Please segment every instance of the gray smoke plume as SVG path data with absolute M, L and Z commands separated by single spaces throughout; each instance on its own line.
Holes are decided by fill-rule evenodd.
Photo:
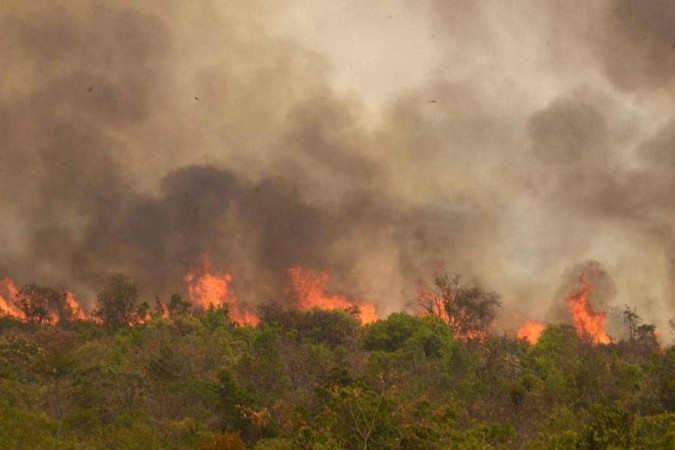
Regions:
M 92 299 L 109 273 L 122 270 L 136 279 L 147 297 L 185 290 L 183 278 L 205 255 L 233 275 L 233 290 L 250 304 L 283 295 L 288 269 L 295 266 L 332 273 L 332 290 L 376 302 L 381 315 L 400 309 L 412 297 L 421 277 L 431 277 L 436 261 L 445 260 L 447 269 L 503 294 L 506 324 L 514 311 L 541 320 L 561 297 L 569 271 L 588 259 L 600 260 L 616 287 L 612 302 L 637 306 L 644 319 L 662 325 L 674 311 L 675 277 L 675 114 L 675 6 L 666 0 L 602 2 L 528 1 L 518 3 L 457 1 L 345 3 L 342 28 L 364 15 L 425 24 L 437 56 L 428 68 L 428 80 L 395 91 L 378 107 L 335 86 L 330 48 L 323 54 L 300 32 L 276 27 L 292 5 L 245 1 L 147 1 L 135 6 L 118 0 L 6 2 L 0 7 L 0 208 L 0 275 L 72 290 L 82 299 Z M 368 39 L 384 39 L 389 28 L 372 25 Z M 384 84 L 396 74 L 373 68 Z

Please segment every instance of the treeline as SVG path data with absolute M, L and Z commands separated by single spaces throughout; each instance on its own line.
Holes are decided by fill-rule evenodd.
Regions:
M 549 325 L 534 346 L 522 339 L 490 332 L 489 324 L 499 303 L 497 295 L 474 288 L 461 288 L 453 280 L 445 279 L 461 301 L 449 305 L 426 302 L 430 315 L 420 317 L 400 312 L 364 327 L 358 320 L 358 311 L 288 310 L 273 302 L 260 305 L 258 326 L 239 326 L 230 319 L 227 308 L 197 309 L 175 294 L 167 304 L 147 305 L 139 301 L 136 286 L 125 276 L 113 276 L 99 295 L 95 321 L 78 319 L 62 294 L 32 285 L 21 292 L 26 321 L 6 316 L 0 318 L 0 448 L 111 449 L 193 448 L 210 449 L 391 449 L 511 448 L 536 449 L 675 448 L 675 347 L 660 347 L 653 328 L 640 323 L 637 312 L 627 310 L 627 338 L 608 345 L 594 345 L 566 324 Z M 50 302 L 60 305 L 60 320 L 49 321 Z M 443 314 L 432 314 L 437 305 Z

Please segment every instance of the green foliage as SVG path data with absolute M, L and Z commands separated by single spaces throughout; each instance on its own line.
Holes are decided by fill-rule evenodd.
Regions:
M 104 323 L 108 327 L 113 330 L 128 326 L 134 322 L 138 317 L 139 299 L 137 286 L 129 277 L 123 274 L 113 274 L 109 278 L 105 287 L 97 296 L 98 308 L 95 313 Z
M 308 340 L 333 347 L 349 344 L 355 342 L 359 334 L 359 322 L 356 318 L 344 311 L 332 310 L 312 309 L 308 311 L 285 310 L 275 303 L 268 303 L 260 306 L 259 309 L 261 324 L 279 327 L 284 333 L 293 332 L 294 337 L 299 341 Z
M 270 438 L 266 439 L 262 439 L 255 444 L 254 450 L 294 450 L 297 448 L 294 444 L 293 440 L 286 438 Z
M 578 445 L 582 448 L 594 449 L 601 448 L 629 448 L 630 439 L 629 434 L 633 418 L 631 414 L 626 410 L 618 408 L 607 408 L 597 404 L 592 406 L 590 413 L 590 418 L 589 422 L 582 431 Z
M 204 324 L 209 330 L 214 331 L 221 329 L 229 328 L 231 324 L 229 318 L 229 310 L 227 305 L 216 307 L 211 304 L 204 312 L 202 318 Z
M 675 412 L 675 347 L 672 346 L 665 351 L 665 354 L 658 358 L 653 365 L 652 373 L 659 396 L 659 401 L 664 411 Z
M 181 314 L 187 314 L 190 310 L 192 308 L 192 304 L 183 300 L 180 294 L 175 293 L 171 295 L 170 300 L 168 306 L 169 313 L 172 315 Z
M 332 388 L 328 402 L 321 414 L 320 422 L 329 428 L 333 437 L 337 439 L 341 448 L 391 448 L 399 439 L 399 423 L 394 414 L 394 404 L 388 394 L 385 381 L 381 381 L 380 386 L 376 389 L 363 385 Z
M 454 341 L 451 331 L 441 319 L 432 316 L 422 317 L 417 317 L 402 313 L 393 313 L 387 319 L 373 323 L 367 327 L 364 339 L 364 347 L 370 351 L 395 352 L 408 347 L 414 347 L 421 350 L 427 357 L 438 357 L 453 346 Z
M 15 321 L 0 323 L 0 448 L 96 449 L 101 448 L 252 448 L 261 450 L 358 448 L 453 449 L 526 448 L 538 449 L 673 448 L 675 444 L 675 349 L 654 347 L 653 330 L 635 327 L 635 339 L 599 347 L 580 340 L 572 327 L 551 324 L 533 347 L 513 337 L 486 334 L 481 340 L 456 339 L 454 329 L 438 316 L 420 317 L 399 313 L 363 327 L 347 311 L 289 311 L 272 304 L 262 306 L 260 325 L 240 327 L 229 320 L 227 308 L 191 309 L 177 296 L 169 304 L 170 315 L 152 314 L 153 319 L 130 327 L 126 319 L 137 316 L 139 307 L 134 284 L 124 277 L 108 285 L 99 300 L 118 299 L 128 294 L 123 311 L 105 312 L 106 324 L 72 321 L 67 328 L 46 323 L 23 324 Z
M 246 446 L 237 433 L 223 433 L 219 434 L 210 434 L 202 438 L 199 446 L 200 450 L 246 450 Z
M 54 435 L 55 425 L 53 421 L 43 414 L 30 412 L 16 407 L 11 406 L 2 401 L 0 404 L 0 448 L 12 449 L 51 448 L 56 448 L 58 443 Z
M 659 415 L 635 418 L 631 429 L 629 438 L 632 448 L 645 450 L 661 448 L 665 449 L 670 448 L 675 448 L 675 413 L 665 413 Z

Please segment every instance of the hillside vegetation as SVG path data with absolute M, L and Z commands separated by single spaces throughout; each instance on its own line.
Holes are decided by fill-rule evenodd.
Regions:
M 151 319 L 129 326 L 124 305 L 117 308 L 105 289 L 99 297 L 99 321 L 80 320 L 71 316 L 55 322 L 18 320 L 7 316 L 0 319 L 0 448 L 113 449 L 193 448 L 210 449 L 352 449 L 543 448 L 560 449 L 675 448 L 675 347 L 661 348 L 652 326 L 633 327 L 625 340 L 604 345 L 579 336 L 575 327 L 563 324 L 548 325 L 534 346 L 524 339 L 487 332 L 476 338 L 459 338 L 458 329 L 436 315 L 420 317 L 400 312 L 363 326 L 356 311 L 310 309 L 303 311 L 285 309 L 271 302 L 258 309 L 259 324 L 240 326 L 229 318 L 227 307 L 198 309 L 174 295 L 167 308 L 150 311 Z

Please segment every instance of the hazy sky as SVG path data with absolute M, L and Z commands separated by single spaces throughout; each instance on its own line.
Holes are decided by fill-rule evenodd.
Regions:
M 375 301 L 382 314 L 400 309 L 413 296 L 419 279 L 431 277 L 436 261 L 503 295 L 506 319 L 516 313 L 536 319 L 552 319 L 561 294 L 588 260 L 601 262 L 611 288 L 596 300 L 612 306 L 635 305 L 646 320 L 662 325 L 675 313 L 675 3 L 665 0 L 567 1 L 375 0 L 255 2 L 250 0 L 224 1 L 32 1 L 9 0 L 0 5 L 0 208 L 0 275 L 72 289 L 83 298 L 91 298 L 110 271 L 127 271 L 152 295 L 183 289 L 182 276 L 205 254 L 233 275 L 233 288 L 251 303 L 283 295 L 286 270 L 296 265 L 332 272 L 334 290 Z

